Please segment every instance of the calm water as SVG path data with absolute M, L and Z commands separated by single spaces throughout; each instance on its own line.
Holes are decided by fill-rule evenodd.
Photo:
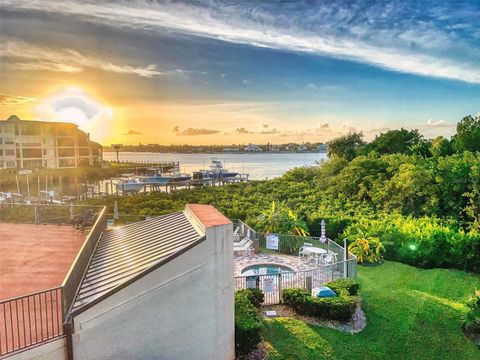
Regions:
M 190 154 L 168 153 L 151 153 L 129 152 L 120 152 L 119 157 L 121 161 L 149 161 L 153 162 L 168 161 L 180 161 L 181 172 L 191 173 L 197 170 L 209 168 L 212 158 L 220 159 L 226 168 L 231 171 L 235 171 L 249 174 L 251 179 L 269 179 L 283 175 L 287 171 L 295 167 L 315 165 L 315 161 L 319 161 L 328 157 L 325 153 L 265 153 L 231 154 Z M 104 160 L 115 160 L 116 154 L 112 152 L 104 152 Z

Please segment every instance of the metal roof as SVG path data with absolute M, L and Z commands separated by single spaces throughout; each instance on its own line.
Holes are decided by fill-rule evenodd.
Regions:
M 73 305 L 73 312 L 100 298 L 104 298 L 130 280 L 142 275 L 158 265 L 158 266 L 173 258 L 188 247 L 194 246 L 204 238 L 191 224 L 183 212 L 178 212 L 119 227 L 103 233 L 85 275 Z

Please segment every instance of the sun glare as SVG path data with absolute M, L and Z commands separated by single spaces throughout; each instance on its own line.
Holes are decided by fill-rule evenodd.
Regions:
M 54 121 L 75 123 L 82 130 L 91 133 L 94 138 L 98 141 L 105 139 L 113 129 L 113 112 L 111 108 L 105 105 L 98 99 L 94 97 L 81 88 L 72 86 L 56 92 L 44 98 L 36 109 L 37 114 L 41 119 Z

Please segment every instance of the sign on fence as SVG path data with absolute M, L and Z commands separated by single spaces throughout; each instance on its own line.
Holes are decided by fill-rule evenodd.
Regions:
M 264 277 L 263 280 L 263 292 L 272 292 L 275 290 L 274 287 L 274 278 L 272 277 Z
M 277 234 L 268 234 L 266 237 L 266 248 L 269 249 L 274 250 L 278 250 L 279 238 Z

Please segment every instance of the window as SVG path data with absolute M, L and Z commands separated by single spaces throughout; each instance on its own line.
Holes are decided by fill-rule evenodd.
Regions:
M 14 144 L 14 138 L 12 137 L 5 137 L 4 142 L 4 144 Z
M 58 151 L 58 156 L 61 157 L 74 157 L 75 155 L 75 149 L 73 148 L 59 148 Z
M 26 158 L 41 158 L 42 156 L 42 150 L 39 148 L 35 148 L 31 149 L 23 149 L 23 157 Z
M 37 124 L 24 124 L 20 125 L 20 130 L 22 135 L 40 135 L 41 133 L 41 126 Z
M 60 159 L 59 162 L 59 167 L 75 167 L 76 164 L 75 159 Z
M 5 156 L 15 156 L 15 150 L 13 149 L 5 149 Z
M 73 147 L 74 145 L 74 139 L 70 137 L 71 138 L 58 138 L 58 146 L 61 147 Z
M 24 160 L 23 163 L 23 167 L 29 169 L 42 167 L 43 163 L 42 164 L 42 160 Z
M 85 136 L 79 136 L 78 139 L 78 145 L 83 147 L 87 147 L 89 144 L 88 138 Z
M 27 136 L 22 138 L 22 145 L 25 147 L 39 147 L 41 146 L 41 142 L 39 137 L 29 136 Z
M 3 131 L 6 135 L 7 133 L 9 134 L 13 134 L 14 132 L 14 126 L 12 125 L 6 125 L 3 127 Z
M 16 161 L 6 161 L 6 167 L 9 168 L 15 168 L 16 166 Z

